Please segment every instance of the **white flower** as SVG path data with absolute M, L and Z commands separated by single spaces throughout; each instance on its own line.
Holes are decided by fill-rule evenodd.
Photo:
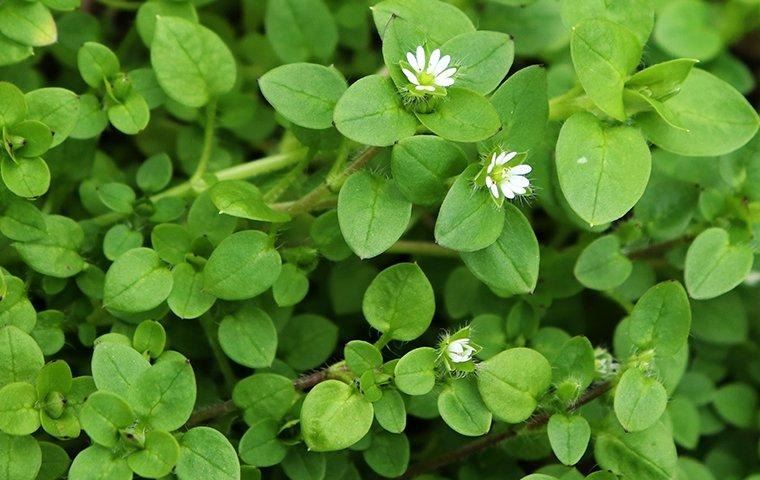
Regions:
M 411 70 L 402 66 L 402 71 L 410 83 L 414 85 L 414 89 L 421 92 L 435 92 L 437 87 L 445 88 L 453 85 L 454 81 L 453 75 L 458 71 L 455 67 L 448 68 L 452 58 L 449 55 L 441 56 L 440 49 L 436 49 L 431 53 L 427 63 L 424 47 L 418 46 L 415 53 L 409 52 L 405 55 Z
M 477 349 L 470 345 L 470 338 L 463 338 L 461 339 L 453 340 L 446 346 L 446 352 L 450 360 L 455 363 L 463 363 L 471 360 L 473 356 L 476 353 Z
M 486 172 L 485 184 L 489 189 L 494 198 L 498 200 L 502 194 L 506 199 L 513 199 L 518 195 L 523 195 L 527 193 L 530 183 L 526 175 L 532 171 L 531 165 L 523 164 L 510 167 L 505 165 L 519 154 L 516 152 L 501 152 L 499 153 L 494 153 L 488 166 Z

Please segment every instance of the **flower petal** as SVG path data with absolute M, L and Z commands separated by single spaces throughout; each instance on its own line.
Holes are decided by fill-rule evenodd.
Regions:
M 427 68 L 427 72 L 430 73 L 434 70 L 438 63 L 440 59 L 441 54 L 440 49 L 435 49 L 431 54 L 429 60 L 428 66 Z
M 521 187 L 517 187 L 510 183 L 510 187 L 513 191 L 516 194 L 520 195 L 524 195 L 527 191 L 525 188 Z
M 529 181 L 526 177 L 518 175 L 511 175 L 509 181 L 511 186 L 515 186 L 524 188 L 529 186 L 530 182 Z
M 436 76 L 436 79 L 442 79 L 450 77 L 456 73 L 457 69 L 455 68 L 449 68 Z
M 497 199 L 499 198 L 499 190 L 498 186 L 494 183 L 492 183 L 489 188 L 493 197 Z
M 515 152 L 514 151 L 506 154 L 505 158 L 506 158 L 505 162 L 508 162 L 517 156 L 517 152 Z
M 426 61 L 425 60 L 425 52 L 423 47 L 422 46 L 418 46 L 416 50 L 416 58 L 419 69 L 420 72 L 424 70 Z
M 419 85 L 419 81 L 417 77 L 414 73 L 409 70 L 405 68 L 402 68 L 402 72 L 411 83 L 415 85 Z
M 437 78 L 436 77 L 435 82 L 438 86 L 445 87 L 446 87 L 450 86 L 454 84 L 454 79 L 452 78 L 445 78 L 441 79 Z
M 502 152 L 497 156 L 496 161 L 496 165 L 502 165 L 508 161 L 506 158 L 507 155 L 506 152 Z
M 506 198 L 511 199 L 515 198 L 515 194 L 512 190 L 508 182 L 503 182 L 500 187 L 503 194 Z
M 431 91 L 431 92 L 435 91 L 435 87 L 431 86 L 422 85 L 419 85 L 415 86 L 415 89 L 419 91 Z
M 415 71 L 420 72 L 421 70 L 417 62 L 415 57 L 411 52 L 407 52 L 406 56 L 407 60 L 407 61 L 410 65 Z
M 520 164 L 522 165 L 517 165 L 510 170 L 511 173 L 517 175 L 525 175 L 531 172 L 533 168 L 529 165 L 525 164 Z
M 491 187 L 495 182 L 493 180 L 490 176 L 486 176 L 485 182 L 486 186 L 490 189 Z
M 441 58 L 437 64 L 435 69 L 430 73 L 432 73 L 437 76 L 447 68 L 452 58 L 448 55 L 446 55 Z

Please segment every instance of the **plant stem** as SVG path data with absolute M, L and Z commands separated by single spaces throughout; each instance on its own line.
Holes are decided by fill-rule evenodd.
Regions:
M 331 190 L 338 190 L 349 176 L 360 169 L 368 163 L 380 150 L 376 147 L 368 147 L 359 154 L 354 161 L 333 178 L 332 182 L 328 183 L 327 179 L 319 186 L 299 199 L 289 204 L 285 207 L 285 211 L 292 214 L 305 213 L 311 210 L 322 201 L 324 201 L 325 197 L 331 194 Z
M 217 108 L 217 99 L 212 99 L 208 104 L 206 108 L 206 121 L 204 129 L 204 134 L 202 150 L 196 170 L 190 179 L 190 183 L 192 184 L 198 181 L 205 173 L 210 159 L 214 141 L 214 136 Z
M 679 245 L 691 239 L 688 235 L 663 242 L 654 244 L 638 249 L 627 252 L 626 255 L 629 259 L 645 259 L 659 256 L 671 248 Z
M 503 441 L 516 437 L 526 430 L 532 430 L 542 427 L 547 424 L 551 416 L 551 412 L 544 412 L 534 417 L 519 429 L 511 428 L 501 432 L 488 434 L 476 440 L 465 444 L 458 448 L 446 453 L 411 466 L 399 479 L 411 479 L 426 473 L 433 472 L 443 467 L 463 460 L 471 455 L 497 445 Z M 606 381 L 587 390 L 568 410 L 575 410 L 588 403 L 600 397 L 612 387 L 612 381 Z
M 458 258 L 459 254 L 455 251 L 430 242 L 406 240 L 399 240 L 390 247 L 387 251 L 389 253 L 405 254 L 414 255 L 451 258 Z
M 218 328 L 210 315 L 204 315 L 200 318 L 200 322 L 210 347 L 223 377 L 229 394 L 231 394 L 237 381 L 231 365 L 226 355 L 222 350 L 218 340 Z

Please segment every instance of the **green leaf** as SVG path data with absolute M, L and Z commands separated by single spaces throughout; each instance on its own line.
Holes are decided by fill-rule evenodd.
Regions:
M 332 209 L 316 218 L 312 224 L 310 234 L 311 238 L 321 254 L 331 261 L 341 261 L 351 256 L 352 252 L 350 248 L 345 241 L 340 230 L 338 215 L 336 209 Z
M 380 35 L 384 35 L 385 30 L 391 18 L 398 17 L 412 24 L 420 26 L 426 36 L 433 42 L 439 45 L 460 34 L 475 31 L 472 21 L 464 12 L 455 6 L 438 0 L 386 0 L 375 4 L 371 10 L 376 28 Z
M 670 428 L 661 421 L 652 427 L 640 432 L 625 433 L 620 429 L 611 431 L 601 432 L 596 438 L 594 446 L 595 458 L 600 466 L 622 476 L 644 480 L 669 480 L 673 478 L 676 470 L 677 454 Z
M 456 61 L 457 71 L 455 79 L 456 88 L 462 88 L 486 95 L 495 89 L 503 80 L 512 64 L 514 57 L 514 44 L 508 34 L 489 31 L 476 31 L 462 34 L 452 38 L 440 47 L 442 53 L 450 56 Z
M 188 263 L 179 263 L 172 270 L 172 276 L 173 280 L 171 293 L 167 299 L 167 303 L 172 312 L 179 317 L 190 319 L 199 317 L 210 309 L 216 301 L 215 297 L 204 290 L 204 277 L 203 272 L 196 271 L 194 267 Z
M 235 233 L 225 238 L 213 252 L 208 260 L 204 269 L 204 280 L 205 290 L 217 297 L 226 300 L 240 300 L 254 297 L 262 293 L 275 283 L 281 269 L 281 260 L 279 254 L 273 247 L 267 235 L 259 231 L 248 230 Z
M 438 202 L 445 196 L 447 189 L 447 179 L 461 173 L 467 164 L 461 149 L 454 144 L 436 136 L 430 135 L 419 135 L 400 140 L 392 149 L 391 166 L 393 178 L 399 190 L 410 202 L 421 205 L 432 205 Z
M 296 480 L 316 480 L 325 478 L 327 471 L 327 457 L 321 453 L 308 450 L 302 447 L 290 448 L 285 458 L 282 463 L 282 468 L 289 479 Z
M 134 190 L 124 183 L 110 182 L 96 187 L 98 197 L 107 208 L 116 212 L 127 214 L 132 213 L 134 204 L 136 197 Z
M 277 349 L 277 332 L 271 318 L 262 310 L 251 306 L 244 307 L 233 314 L 225 316 L 220 323 L 218 335 L 221 347 L 227 356 L 237 363 L 252 368 L 261 368 L 271 366 Z
M 671 96 L 678 93 L 681 85 L 689 75 L 697 61 L 693 59 L 685 58 L 681 58 L 656 64 L 637 72 L 628 79 L 626 83 L 626 87 L 635 89 L 653 98 L 665 100 Z
M 192 240 L 187 230 L 181 225 L 167 223 L 156 225 L 151 232 L 151 244 L 161 259 L 171 264 L 178 265 L 184 262 L 187 254 L 190 253 L 192 246 Z
M 583 21 L 573 27 L 571 43 L 572 59 L 580 82 L 587 94 L 597 106 L 605 113 L 623 122 L 626 118 L 623 102 L 623 88 L 629 73 L 638 65 L 641 55 L 641 44 L 630 30 L 623 26 L 600 18 L 592 18 Z
M 552 373 L 550 363 L 537 351 L 526 348 L 513 348 L 502 352 L 481 363 L 479 367 L 478 386 L 480 393 L 485 404 L 497 419 L 510 423 L 519 423 L 529 418 L 536 408 L 540 397 L 547 389 L 551 382 Z
M 373 345 L 367 342 L 359 340 L 352 340 L 345 345 L 344 350 L 344 356 L 346 364 L 353 373 L 359 376 L 368 370 L 376 369 L 382 366 L 383 358 L 379 349 Z
M 8 157 L 4 156 L 0 165 L 0 173 L 5 184 L 8 189 L 15 194 L 22 197 L 31 198 L 38 197 L 46 193 L 49 189 L 51 176 L 47 163 L 41 158 L 22 158 L 17 162 Z
M 651 288 L 639 299 L 630 315 L 629 335 L 633 343 L 642 350 L 653 348 L 661 355 L 674 355 L 687 345 L 691 321 L 691 312 L 686 292 L 679 282 L 673 281 L 660 283 Z
M 23 92 L 17 87 L 11 83 L 7 82 L 0 82 L 0 127 L 8 127 L 20 122 L 26 118 L 27 111 L 27 107 Z
M 647 376 L 637 368 L 631 368 L 626 371 L 621 378 L 615 390 L 614 405 L 615 414 L 623 427 L 629 431 L 641 431 L 650 428 L 657 422 L 664 412 L 667 405 L 667 392 L 661 383 L 655 379 Z
M 659 10 L 658 17 L 653 37 L 658 46 L 674 57 L 683 57 L 692 58 L 703 61 L 709 60 L 721 52 L 725 46 L 720 30 L 715 28 L 715 16 L 716 12 L 712 5 L 696 0 L 677 0 L 669 3 Z
M 503 230 L 504 220 L 504 213 L 494 205 L 491 195 L 486 189 L 478 189 L 473 192 L 473 179 L 480 170 L 480 165 L 470 165 L 455 181 L 442 203 L 435 226 L 435 238 L 437 243 L 445 247 L 460 251 L 471 252 L 484 249 L 495 242 Z
M 252 412 L 255 419 L 268 418 L 274 420 L 279 420 L 289 411 L 297 396 L 292 380 L 282 376 L 270 373 L 259 373 L 240 380 L 234 387 L 232 398 L 236 405 L 247 412 Z
M 591 433 L 591 429 L 588 423 L 584 417 L 577 415 L 569 416 L 558 412 L 550 417 L 547 427 L 547 433 L 554 453 L 561 462 L 566 465 L 574 465 L 580 460 L 585 452 L 589 442 Z
M 394 381 L 399 390 L 409 395 L 424 395 L 430 392 L 435 385 L 436 377 L 435 366 L 437 358 L 437 353 L 435 349 L 428 347 L 421 347 L 410 351 L 401 358 L 396 365 L 394 371 Z
M 529 293 L 535 289 L 537 283 L 539 268 L 539 248 L 537 239 L 529 222 L 516 206 L 510 203 L 506 203 L 501 207 L 504 211 L 504 223 L 501 233 L 494 243 L 481 250 L 470 252 L 462 252 L 461 257 L 467 267 L 476 277 L 502 294 L 509 295 Z
M 216 183 L 210 190 L 210 197 L 215 206 L 219 209 L 218 213 L 251 220 L 282 223 L 289 220 L 290 216 L 284 213 L 276 211 L 268 206 L 258 188 L 251 183 L 239 180 L 229 180 Z
M 701 233 L 690 245 L 686 255 L 685 268 L 685 284 L 690 296 L 695 299 L 707 299 L 716 297 L 730 291 L 744 280 L 752 268 L 753 256 L 751 248 L 746 245 L 731 245 L 728 233 L 720 228 L 709 228 Z
M 23 281 L 16 277 L 8 276 L 4 276 L 0 273 L 0 285 L 3 285 L 4 291 L 0 301 L 0 326 L 12 325 L 27 333 L 31 333 L 36 326 L 37 320 L 37 315 L 33 306 L 27 296 L 26 286 Z
M 368 448 L 362 452 L 363 457 L 371 469 L 383 477 L 390 478 L 395 478 L 401 475 L 406 471 L 409 462 L 410 452 L 409 441 L 405 434 L 394 434 L 382 431 L 373 435 L 372 442 Z
M 402 396 L 396 389 L 384 389 L 382 396 L 379 400 L 373 403 L 375 418 L 380 426 L 391 433 L 400 433 L 404 431 L 407 421 L 405 404 Z
M 492 418 L 492 414 L 483 402 L 474 379 L 468 378 L 450 381 L 442 390 L 437 401 L 438 409 L 444 422 L 455 431 L 460 434 L 468 436 L 482 436 L 490 430 Z
M 597 290 L 610 290 L 622 285 L 630 275 L 633 269 L 633 263 L 621 253 L 619 238 L 614 235 L 607 235 L 598 238 L 584 248 L 575 265 L 574 270 L 575 277 L 586 287 Z
M 38 442 L 42 453 L 42 466 L 36 480 L 55 480 L 62 477 L 68 472 L 71 461 L 66 451 L 59 445 L 47 442 Z
M 631 209 L 642 195 L 648 181 L 651 167 L 651 157 L 648 145 L 637 129 L 623 125 L 610 127 L 605 125 L 590 113 L 577 113 L 568 119 L 562 127 L 556 147 L 557 172 L 562 192 L 573 210 L 592 226 L 606 223 L 618 219 Z
M 266 467 L 276 465 L 282 462 L 288 452 L 288 448 L 278 437 L 280 427 L 279 423 L 271 419 L 264 418 L 257 421 L 242 435 L 238 449 L 241 458 L 245 463 L 259 467 Z
M 196 389 L 195 378 L 192 367 L 186 359 L 179 358 L 158 362 L 137 376 L 131 386 L 128 399 L 136 414 L 142 418 L 153 429 L 171 432 L 181 427 L 189 419 L 194 407 L 196 396 Z
M 502 149 L 520 152 L 530 152 L 538 146 L 543 139 L 549 112 L 547 88 L 546 70 L 537 64 L 520 70 L 509 77 L 491 96 L 490 101 L 498 113 L 503 127 L 488 143 L 493 143 Z
M 133 346 L 137 351 L 149 354 L 151 358 L 158 358 L 163 352 L 166 345 L 166 332 L 163 326 L 157 321 L 147 320 L 140 323 L 135 331 L 133 338 Z
M 53 139 L 52 133 L 48 127 L 41 122 L 34 120 L 26 120 L 9 127 L 6 131 L 8 135 L 14 135 L 24 138 L 24 143 L 22 147 L 14 149 L 13 153 L 16 159 L 25 158 L 34 158 L 42 155 L 50 149 Z
M 758 393 L 750 384 L 736 382 L 725 385 L 718 389 L 714 394 L 713 403 L 718 414 L 730 424 L 740 428 L 751 428 L 756 419 L 756 414 L 758 406 Z
M 102 109 L 100 101 L 95 95 L 87 93 L 80 96 L 80 114 L 76 124 L 70 135 L 75 139 L 87 139 L 96 137 L 105 130 L 108 124 L 108 120 L 107 113 Z
M 194 23 L 198 23 L 198 16 L 193 2 L 158 0 L 142 3 L 138 9 L 135 24 L 139 35 L 145 45 L 149 47 L 154 37 L 156 23 L 159 17 L 177 17 L 185 19 Z
M 327 380 L 320 383 L 307 394 L 301 409 L 301 422 L 302 434 L 309 449 L 316 452 L 341 450 L 350 446 L 359 441 L 369 430 L 373 420 L 373 409 L 372 404 L 365 400 L 356 389 L 342 382 L 335 380 Z
M 94 381 L 99 390 L 113 393 L 127 399 L 131 387 L 142 373 L 149 369 L 150 365 L 144 357 L 130 346 L 108 342 L 103 342 L 96 346 L 93 353 L 91 368 Z
M 86 83 L 93 88 L 100 88 L 114 76 L 121 71 L 121 66 L 118 58 L 111 49 L 104 45 L 96 42 L 87 42 L 82 45 L 77 54 L 77 63 L 80 74 Z
M 399 263 L 384 270 L 374 279 L 365 293 L 362 306 L 362 310 L 367 321 L 377 330 L 393 339 L 405 341 L 413 340 L 423 334 L 431 323 L 435 310 L 435 300 L 432 287 L 424 273 L 415 263 Z
M 309 289 L 309 279 L 299 268 L 292 264 L 286 264 L 283 267 L 277 279 L 272 288 L 273 297 L 278 306 L 283 307 L 293 306 L 301 302 L 308 293 Z
M 654 5 L 652 0 L 618 0 L 614 2 L 607 2 L 603 0 L 563 0 L 562 5 L 562 18 L 565 24 L 571 28 L 587 18 L 599 18 L 606 19 L 630 29 L 635 35 L 641 45 L 646 44 L 654 25 Z
M 0 389 L 0 431 L 13 435 L 28 435 L 33 433 L 40 427 L 40 413 L 36 406 L 37 398 L 37 392 L 32 384 L 24 382 L 17 382 L 6 385 Z
M 280 328 L 278 335 L 278 357 L 284 360 L 289 365 L 297 370 L 306 370 L 317 367 L 328 359 L 336 347 L 338 338 L 338 327 L 329 320 L 321 316 L 312 314 L 303 314 L 294 316 L 288 320 L 284 327 Z
M 693 321 L 691 331 L 696 339 L 719 345 L 736 345 L 744 342 L 748 339 L 749 322 L 745 305 L 736 290 L 715 298 L 701 301 L 691 301 L 693 312 Z
M 42 456 L 40 445 L 34 437 L 30 436 L 18 436 L 8 435 L 0 432 L 0 480 L 35 480 L 42 464 Z M 70 476 L 71 480 L 76 480 L 75 477 Z
M 161 431 L 150 431 L 146 434 L 143 448 L 135 452 L 127 457 L 127 461 L 130 468 L 138 475 L 148 478 L 160 478 L 170 473 L 173 469 L 178 459 L 180 450 L 178 442 L 171 434 Z
M 596 375 L 595 354 L 594 349 L 589 340 L 583 336 L 576 336 L 565 341 L 560 347 L 552 360 L 553 382 L 557 387 L 558 391 L 566 384 L 570 384 L 573 389 L 573 398 L 583 392 L 592 382 Z
M 155 32 L 151 46 L 151 62 L 159 84 L 169 97 L 182 104 L 191 107 L 200 107 L 206 104 L 212 99 L 231 90 L 235 82 L 237 74 L 235 60 L 226 44 L 212 31 L 205 27 L 177 17 L 159 17 L 156 22 Z
M 206 427 L 197 427 L 190 430 L 180 438 L 180 454 L 175 473 L 184 480 L 202 480 L 212 478 L 216 480 L 240 480 L 240 467 L 235 450 L 223 434 L 214 429 Z
M 148 193 L 158 192 L 165 188 L 171 180 L 173 171 L 173 167 L 171 159 L 167 153 L 160 153 L 151 156 L 142 163 L 138 169 L 136 175 L 136 183 L 141 190 Z
M 51 45 L 57 41 L 57 31 L 54 19 L 50 11 L 41 2 L 29 2 L 22 0 L 9 0 L 0 5 L 0 33 L 21 44 L 36 47 Z
M 391 79 L 377 75 L 370 75 L 359 80 L 351 85 L 336 104 L 334 114 L 334 121 L 337 128 L 346 137 L 363 144 L 379 146 L 388 146 L 403 138 L 413 136 L 416 130 L 418 123 L 414 116 L 404 108 L 400 97 Z
M 121 456 L 115 455 L 111 450 L 99 445 L 93 445 L 81 451 L 74 460 L 69 471 L 68 480 L 132 480 L 133 474 L 126 460 Z
M 61 88 L 41 88 L 27 93 L 25 96 L 28 107 L 28 120 L 37 120 L 48 126 L 53 133 L 53 142 L 50 148 L 56 147 L 66 140 L 77 125 L 79 117 L 80 105 L 79 97 L 72 91 Z
M 106 273 L 104 288 L 104 306 L 124 312 L 132 313 L 149 311 L 164 302 L 171 292 L 173 279 L 171 273 L 164 265 L 155 251 L 147 248 L 137 248 L 128 251 L 121 255 L 111 266 Z
M 647 139 L 666 150 L 683 155 L 692 156 L 712 156 L 726 154 L 733 151 L 746 144 L 757 133 L 759 123 L 757 114 L 745 98 L 730 85 L 709 73 L 699 69 L 693 69 L 682 85 L 678 94 L 664 102 L 684 129 L 674 128 L 654 112 L 644 112 L 636 117 L 636 124 L 641 128 Z
M 273 0 L 267 4 L 264 20 L 265 28 L 268 40 L 277 55 L 286 63 L 302 62 L 314 58 L 326 60 L 334 53 L 338 40 L 338 31 L 331 13 L 322 0 Z
M 89 396 L 80 413 L 79 417 L 83 428 L 89 437 L 96 443 L 105 447 L 112 448 L 116 446 L 120 439 L 120 431 L 132 425 L 137 417 L 128 403 L 118 395 L 102 391 L 98 391 Z
M 142 95 L 135 90 L 131 90 L 129 94 L 123 100 L 110 106 L 107 111 L 108 117 L 111 123 L 115 128 L 123 133 L 130 135 L 135 135 L 147 127 L 150 119 L 150 110 L 146 101 Z
M 269 71 L 259 79 L 259 85 L 263 95 L 278 112 L 295 124 L 306 128 L 317 129 L 326 129 L 332 126 L 333 113 L 336 104 L 347 89 L 347 83 L 341 74 L 335 69 L 315 64 L 300 63 L 284 65 Z
M 114 260 L 127 251 L 142 246 L 143 240 L 142 235 L 138 232 L 131 229 L 126 225 L 120 224 L 112 227 L 107 231 L 103 239 L 103 254 L 110 260 Z
M 445 101 L 438 106 L 435 110 L 429 113 L 416 113 L 417 117 L 423 125 L 436 134 L 448 140 L 459 142 L 475 142 L 487 139 L 498 131 L 501 125 L 498 113 L 492 105 L 481 94 L 462 88 L 452 88 L 448 90 Z
M 44 364 L 44 359 L 39 347 L 33 338 L 15 326 L 9 325 L 0 328 L 0 372 L 0 387 L 15 382 L 32 382 Z
M 78 253 L 84 241 L 84 235 L 80 226 L 69 218 L 56 215 L 48 215 L 44 217 L 45 227 L 45 236 L 35 240 L 22 243 L 13 243 L 14 247 L 25 262 L 35 270 L 43 274 L 58 278 L 67 278 L 77 274 L 85 268 L 85 262 Z
M 341 189 L 338 198 L 338 218 L 343 236 L 350 247 L 360 258 L 372 258 L 385 251 L 402 236 L 408 225 L 411 214 L 411 204 L 405 199 L 394 182 L 366 171 L 360 171 L 351 175 Z

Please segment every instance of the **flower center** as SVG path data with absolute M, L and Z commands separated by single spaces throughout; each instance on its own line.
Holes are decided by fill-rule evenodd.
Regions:
M 435 77 L 433 74 L 426 72 L 428 71 L 424 71 L 420 73 L 418 73 L 417 78 L 421 85 L 428 85 L 433 86 L 435 83 Z

